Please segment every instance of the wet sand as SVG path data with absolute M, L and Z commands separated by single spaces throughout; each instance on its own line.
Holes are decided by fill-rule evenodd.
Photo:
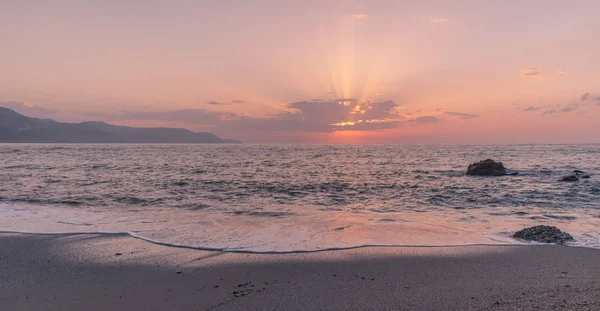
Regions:
M 600 250 L 560 246 L 478 246 L 456 247 L 378 247 L 296 254 L 247 254 L 202 251 L 156 245 L 124 235 L 44 235 L 0 234 L 0 310 L 318 310 L 600 310 Z

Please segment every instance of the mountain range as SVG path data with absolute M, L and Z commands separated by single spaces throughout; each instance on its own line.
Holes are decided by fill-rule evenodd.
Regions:
M 206 143 L 242 143 L 235 140 L 222 139 L 212 133 L 204 132 L 194 132 L 181 128 L 143 128 L 123 126 L 118 126 L 96 121 L 77 123 L 64 123 L 49 119 L 41 119 L 24 116 L 8 108 L 0 107 L 0 142 L 9 143 L 187 143 L 191 144 Z

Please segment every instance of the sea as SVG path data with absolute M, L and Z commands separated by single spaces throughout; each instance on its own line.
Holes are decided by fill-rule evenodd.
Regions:
M 368 246 L 432 246 L 529 244 L 511 237 L 516 230 L 539 224 L 555 226 L 575 236 L 570 246 L 600 248 L 600 145 L 308 145 L 280 144 L 265 145 L 243 144 L 187 145 L 0 144 L 0 231 L 51 234 L 80 233 L 125 234 L 159 244 L 214 250 L 267 253 L 307 252 Z M 509 170 L 519 172 L 517 176 L 488 177 L 466 176 L 466 169 L 470 163 L 489 158 L 503 162 Z M 575 182 L 560 182 L 561 177 L 571 174 L 579 169 L 592 177 Z

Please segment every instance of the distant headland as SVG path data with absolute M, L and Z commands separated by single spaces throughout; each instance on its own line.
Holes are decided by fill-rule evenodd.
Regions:
M 123 126 L 118 126 L 96 121 L 77 123 L 64 123 L 49 119 L 41 119 L 24 116 L 8 108 L 0 107 L 0 142 L 7 143 L 186 143 L 190 144 L 211 143 L 241 143 L 240 141 L 220 138 L 213 133 L 203 132 L 194 132 L 181 128 L 143 128 Z

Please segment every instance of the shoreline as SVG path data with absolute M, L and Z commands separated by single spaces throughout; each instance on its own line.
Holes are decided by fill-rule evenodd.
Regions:
M 200 251 L 261 255 L 279 255 L 302 254 L 308 254 L 326 252 L 342 251 L 369 248 L 454 248 L 477 247 L 543 247 L 558 246 L 560 245 L 552 243 L 544 243 L 532 241 L 527 241 L 515 239 L 515 243 L 511 243 L 485 244 L 485 243 L 428 245 L 429 244 L 419 245 L 370 244 L 342 247 L 335 247 L 309 250 L 271 251 L 258 251 L 238 249 L 204 247 L 157 241 L 127 232 L 77 232 L 55 233 L 33 232 L 27 232 L 4 230 L 0 230 L 0 236 L 4 235 L 8 235 L 47 236 L 62 237 L 85 235 L 104 236 L 109 237 L 114 236 L 119 237 L 130 238 L 159 246 L 170 248 L 177 248 Z M 598 249 L 590 246 L 564 244 L 559 246 L 588 249 Z
M 575 239 L 568 246 L 580 246 L 600 249 L 600 235 L 597 230 L 600 220 L 590 211 L 545 212 L 560 218 L 550 220 L 537 218 L 544 212 L 530 212 L 515 216 L 515 210 L 504 211 L 507 216 L 496 216 L 482 210 L 461 210 L 418 212 L 389 212 L 384 215 L 369 212 L 363 213 L 322 212 L 286 217 L 260 217 L 209 212 L 200 214 L 196 211 L 166 207 L 158 209 L 148 208 L 122 209 L 118 207 L 78 208 L 38 204 L 14 204 L 0 202 L 0 232 L 46 234 L 58 233 L 63 234 L 109 234 L 126 233 L 153 243 L 217 251 L 233 251 L 253 253 L 288 253 L 312 251 L 349 249 L 364 246 L 395 246 L 410 247 L 473 245 L 507 245 L 530 244 L 513 238 L 512 234 L 522 229 L 539 225 L 555 226 L 561 230 L 570 233 Z M 577 220 L 566 217 L 566 213 L 574 218 L 577 214 Z
M 596 295 L 600 288 L 600 249 L 547 245 L 420 247 L 367 247 L 306 253 L 278 254 L 255 254 L 199 250 L 158 245 L 128 235 L 68 234 L 63 235 L 0 233 L 0 305 L 10 310 L 30 309 L 59 310 L 125 310 L 245 310 L 300 310 L 317 309 L 340 310 L 507 310 L 531 308 L 593 310 L 600 308 L 600 298 Z

